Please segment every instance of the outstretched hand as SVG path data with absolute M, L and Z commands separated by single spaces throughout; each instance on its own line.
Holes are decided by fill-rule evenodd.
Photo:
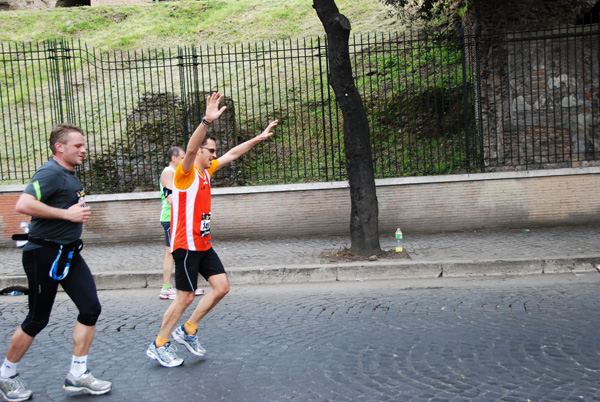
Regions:
M 219 164 L 217 169 L 223 167 L 242 156 L 258 143 L 267 139 L 274 134 L 271 130 L 278 124 L 278 119 L 269 124 L 265 130 L 251 139 L 240 144 L 233 148 L 227 152 L 222 156 L 218 158 Z
M 217 92 L 213 92 L 207 99 L 205 116 L 208 121 L 211 122 L 218 119 L 225 110 L 226 106 L 219 107 L 220 103 L 225 96 Z
M 278 125 L 278 120 L 274 120 L 276 121 L 271 122 L 264 131 L 260 134 L 255 137 L 260 141 L 263 141 L 267 139 L 274 134 L 271 130 L 276 126 Z

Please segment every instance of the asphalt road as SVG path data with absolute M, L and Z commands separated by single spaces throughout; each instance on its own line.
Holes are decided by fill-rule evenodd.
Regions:
M 540 275 L 500 278 L 456 278 L 245 286 L 236 286 L 199 327 L 200 340 L 208 352 L 204 358 L 194 357 L 182 345 L 177 352 L 186 360 L 182 367 L 167 369 L 146 357 L 145 350 L 156 335 L 168 302 L 158 299 L 156 289 L 100 291 L 103 308 L 88 363 L 94 375 L 114 382 L 113 390 L 105 396 L 65 396 L 61 387 L 69 367 L 72 350 L 71 333 L 76 311 L 70 299 L 60 293 L 49 325 L 37 338 L 18 368 L 37 401 L 350 401 L 600 401 L 600 274 Z M 2 356 L 14 329 L 23 320 L 26 310 L 26 296 L 0 296 Z

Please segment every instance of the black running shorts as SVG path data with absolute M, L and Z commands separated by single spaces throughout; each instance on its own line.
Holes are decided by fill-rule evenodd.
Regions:
M 175 281 L 176 289 L 183 291 L 191 292 L 195 291 L 197 287 L 198 277 L 199 272 L 207 281 L 210 276 L 226 273 L 223 265 L 217 254 L 212 247 L 208 250 L 204 251 L 193 251 L 182 249 L 174 250 L 172 254 L 175 262 Z

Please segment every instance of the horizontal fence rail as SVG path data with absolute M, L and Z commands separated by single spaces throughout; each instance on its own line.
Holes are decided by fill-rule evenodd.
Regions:
M 220 154 L 261 132 L 274 119 L 280 120 L 275 135 L 214 176 L 215 184 L 225 186 L 342 180 L 346 179 L 343 134 L 343 117 L 328 83 L 327 39 L 309 39 L 127 52 L 99 52 L 81 43 L 65 40 L 38 43 L 0 43 L 0 108 L 2 112 L 3 140 L 0 149 L 0 184 L 25 183 L 50 156 L 47 140 L 53 124 L 65 121 L 79 125 L 86 132 L 88 155 L 78 172 L 89 194 L 155 190 L 170 145 L 184 146 L 203 115 L 206 97 L 214 90 L 224 94 L 227 111 L 212 127 Z M 350 50 L 356 85 L 362 97 L 371 129 L 371 142 L 376 178 L 517 169 L 577 166 L 598 163 L 600 146 L 599 82 L 599 31 L 597 25 L 527 32 L 510 32 L 476 28 L 443 36 L 423 32 L 372 34 L 351 37 Z

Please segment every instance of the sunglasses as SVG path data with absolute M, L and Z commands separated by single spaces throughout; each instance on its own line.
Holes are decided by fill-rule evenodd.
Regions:
M 212 148 L 202 147 L 199 148 L 206 149 L 209 153 L 213 154 L 216 154 L 216 149 Z

